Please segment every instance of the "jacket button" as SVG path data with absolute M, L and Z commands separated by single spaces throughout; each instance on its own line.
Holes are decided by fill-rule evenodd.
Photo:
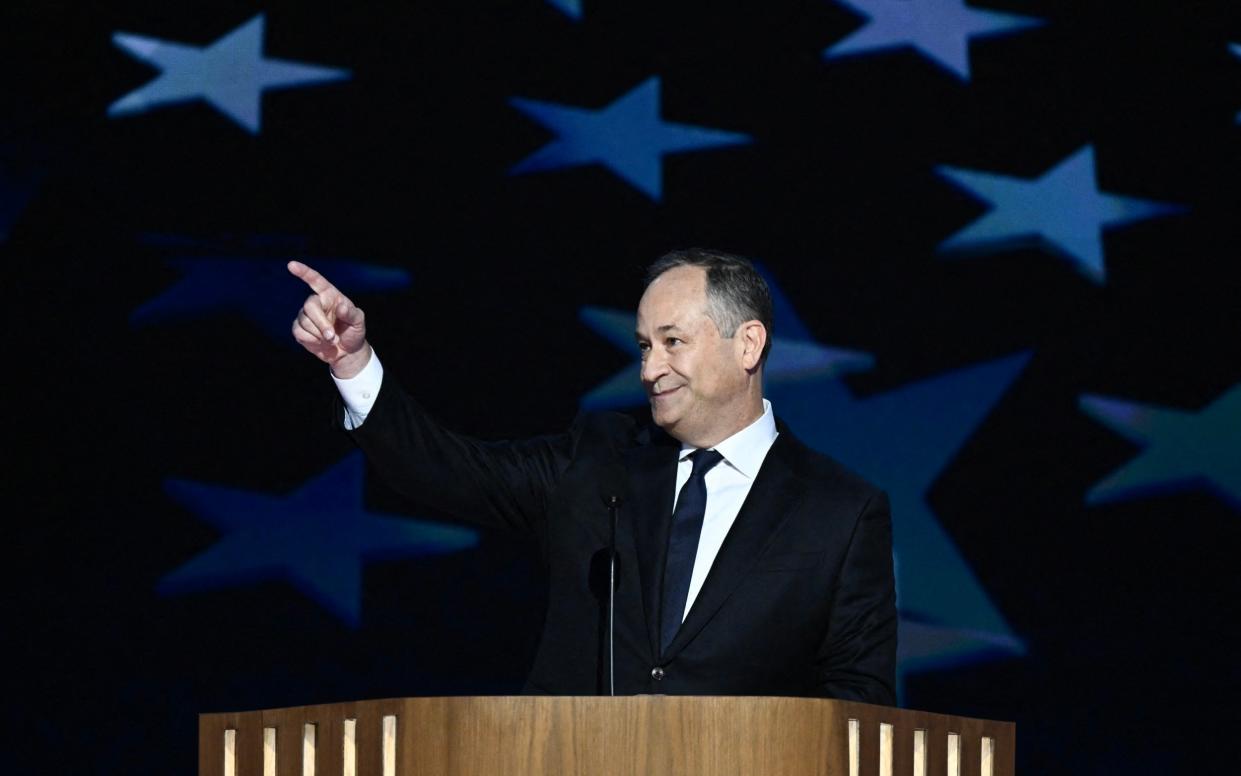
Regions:
M 657 681 L 661 681 L 665 675 L 665 670 L 661 667 L 657 666 L 652 669 L 650 673 L 653 680 Z

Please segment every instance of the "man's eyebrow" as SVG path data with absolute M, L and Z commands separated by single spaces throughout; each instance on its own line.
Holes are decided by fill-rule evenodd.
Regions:
M 673 323 L 671 324 L 665 324 L 656 328 L 656 334 L 665 334 L 671 332 L 679 332 L 681 330 L 678 324 Z M 635 340 L 641 341 L 644 338 L 641 332 L 635 331 L 634 334 Z

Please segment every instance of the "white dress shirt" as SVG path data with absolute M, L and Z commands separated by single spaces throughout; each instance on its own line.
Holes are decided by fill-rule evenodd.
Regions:
M 770 402 L 763 399 L 763 415 L 748 426 L 713 447 L 724 458 L 706 474 L 707 502 L 683 619 L 694 602 L 719 551 L 749 492 L 755 478 L 778 434 Z M 383 369 L 376 353 L 372 352 L 370 360 L 357 375 L 348 379 L 333 377 L 345 405 L 344 427 L 350 430 L 357 428 L 364 422 L 374 404 L 383 379 Z M 697 449 L 683 444 L 680 453 L 673 502 L 668 509 L 671 515 L 681 490 L 693 470 L 689 455 Z
M 370 359 L 360 372 L 352 378 L 342 379 L 332 375 L 345 406 L 344 426 L 348 430 L 353 430 L 362 425 L 374 404 L 383 378 L 383 369 L 376 353 L 372 350 Z
M 778 434 L 770 402 L 764 399 L 762 416 L 749 425 L 713 447 L 724 459 L 706 473 L 707 498 L 704 517 L 682 621 L 688 613 L 701 588 L 714 561 L 752 486 L 754 480 Z M 691 475 L 693 463 L 688 456 L 697 448 L 682 444 L 678 466 L 673 511 L 682 488 Z

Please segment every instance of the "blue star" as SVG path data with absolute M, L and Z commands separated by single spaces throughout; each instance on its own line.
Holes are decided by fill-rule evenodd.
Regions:
M 145 112 L 162 105 L 201 98 L 252 133 L 260 132 L 261 94 L 266 89 L 295 87 L 350 78 L 349 71 L 261 57 L 265 20 L 261 14 L 206 46 L 198 47 L 120 32 L 113 34 L 113 42 L 136 58 L 162 70 L 158 77 L 114 102 L 107 110 L 112 117 Z
M 991 210 L 940 244 L 939 251 L 995 247 L 1021 243 L 1040 238 L 1049 247 L 1074 264 L 1083 275 L 1100 285 L 1105 279 L 1102 231 L 1104 226 L 1125 224 L 1154 217 L 1184 212 L 1181 206 L 1101 193 L 1096 182 L 1093 148 L 1088 144 L 1036 179 L 1031 180 L 942 166 L 936 168 L 937 172 L 969 193 L 987 202 Z
M 363 507 L 363 458 L 356 452 L 285 497 L 177 480 L 167 480 L 166 490 L 173 499 L 225 533 L 217 543 L 163 578 L 157 586 L 158 593 L 171 596 L 193 591 L 251 584 L 274 579 L 289 581 L 351 627 L 361 624 L 363 562 L 380 558 L 427 557 L 455 552 L 477 545 L 477 533 L 468 529 L 370 513 Z
M 898 48 L 911 46 L 964 81 L 970 78 L 968 51 L 969 39 L 975 35 L 989 36 L 1042 25 L 1042 20 L 1000 12 L 975 10 L 965 5 L 964 0 L 835 0 L 869 19 L 861 28 L 824 51 L 825 58 Z
M 548 3 L 576 22 L 583 18 L 583 13 L 581 0 L 547 0 Z
M 193 319 L 222 312 L 243 313 L 269 336 L 284 344 L 297 346 L 289 333 L 292 320 L 308 294 L 303 284 L 290 282 L 285 260 L 225 258 L 177 258 L 168 260 L 168 264 L 183 273 L 183 277 L 159 295 L 135 309 L 130 318 L 131 325 L 139 327 L 176 320 Z M 406 270 L 343 261 L 314 259 L 309 261 L 348 294 L 389 290 L 407 287 L 411 281 Z
M 868 354 L 823 346 L 813 341 L 775 281 L 764 270 L 773 298 L 773 328 L 776 333 L 764 375 L 767 385 L 821 377 L 835 376 L 872 369 L 873 360 Z M 632 312 L 586 306 L 581 309 L 580 318 L 588 327 L 623 351 L 633 354 L 634 361 L 587 393 L 581 400 L 581 406 L 587 410 L 635 406 L 647 401 L 640 380 L 641 363 L 634 336 L 635 316 Z
M 1241 384 L 1237 384 L 1199 412 L 1194 412 L 1140 404 L 1101 396 L 1083 395 L 1078 402 L 1083 412 L 1144 449 L 1138 456 L 1093 487 L 1086 496 L 1087 503 L 1096 504 L 1138 497 L 1155 493 L 1208 488 L 1237 509 L 1241 509 Z
M 662 155 L 669 153 L 748 143 L 751 139 L 747 135 L 662 121 L 659 114 L 660 80 L 654 76 L 602 109 L 588 109 L 517 98 L 509 100 L 512 105 L 556 134 L 557 138 L 542 147 L 510 169 L 510 174 L 520 174 L 590 164 L 601 164 L 655 201 L 660 201 L 662 196 Z
M 776 410 L 801 440 L 837 459 L 887 490 L 892 504 L 900 618 L 900 676 L 912 671 L 939 668 L 988 656 L 1025 654 L 1025 644 L 1014 634 L 926 503 L 927 492 L 958 450 L 1016 378 L 1029 358 L 1024 354 L 950 372 L 871 397 L 856 399 L 837 375 L 866 368 L 871 362 L 869 355 L 828 349 L 817 344 L 792 314 L 791 308 L 773 286 L 785 315 L 774 326 L 784 337 L 775 343 L 770 357 L 773 368 L 785 340 L 804 352 L 818 353 L 818 368 L 795 379 L 769 380 L 765 389 Z M 619 347 L 631 352 L 633 316 L 603 311 L 583 312 L 589 325 Z M 641 390 L 624 390 L 619 374 L 584 396 L 585 406 L 635 406 L 646 400 Z M 635 368 L 624 373 L 636 381 Z

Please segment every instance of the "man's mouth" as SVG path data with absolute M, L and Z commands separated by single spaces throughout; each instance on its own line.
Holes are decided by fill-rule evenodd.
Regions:
M 660 391 L 652 390 L 650 394 L 651 399 L 657 399 L 664 398 L 679 390 L 684 386 L 677 386 L 675 387 Z

